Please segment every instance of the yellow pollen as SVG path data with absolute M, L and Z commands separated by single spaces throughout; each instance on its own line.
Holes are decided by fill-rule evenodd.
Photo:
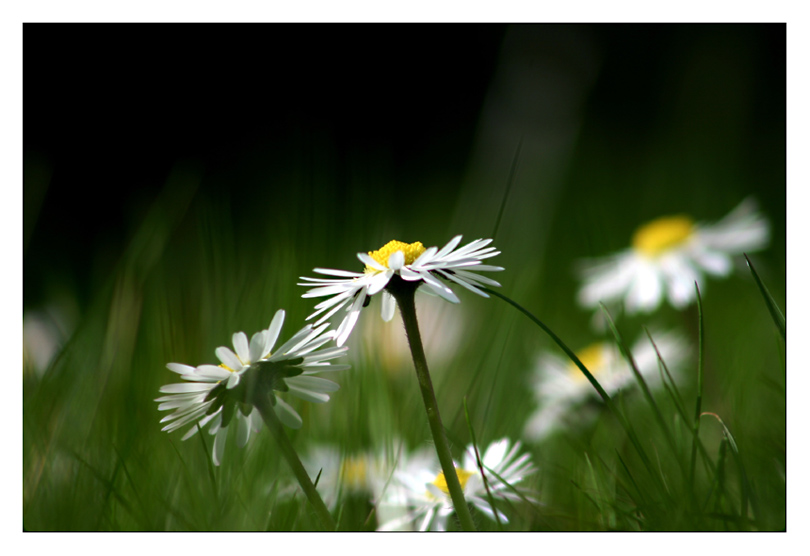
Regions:
M 357 490 L 365 487 L 367 483 L 367 479 L 368 471 L 366 461 L 361 455 L 360 457 L 347 457 L 342 460 L 340 468 L 340 477 L 343 484 L 351 489 Z
M 402 251 L 405 259 L 405 264 L 412 264 L 420 255 L 426 251 L 421 242 L 417 242 L 409 244 L 395 240 L 391 240 L 379 250 L 368 252 L 369 256 L 377 262 L 388 268 L 388 258 L 394 253 L 398 251 Z M 366 271 L 374 270 L 367 266 Z
M 632 245 L 635 250 L 649 257 L 659 256 L 668 250 L 685 242 L 691 237 L 694 229 L 694 222 L 687 216 L 671 216 L 657 219 L 642 226 L 633 234 Z
M 586 368 L 590 371 L 592 375 L 597 376 L 600 372 L 605 363 L 604 358 L 604 343 L 595 343 L 577 352 L 576 355 Z M 573 361 L 568 364 L 568 370 L 571 377 L 577 381 L 585 381 L 586 377 L 579 368 Z
M 450 494 L 445 477 L 444 472 L 440 472 L 432 484 L 433 484 L 446 494 Z M 464 489 L 468 480 L 474 473 L 463 469 L 456 469 L 456 473 L 460 483 L 462 490 Z

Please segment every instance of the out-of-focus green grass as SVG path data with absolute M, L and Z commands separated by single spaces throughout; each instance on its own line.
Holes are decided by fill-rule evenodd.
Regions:
M 163 434 L 155 401 L 160 385 L 175 381 L 165 363 L 212 364 L 216 346 L 229 345 L 234 331 L 252 333 L 267 327 L 277 308 L 288 311 L 282 340 L 302 326 L 313 305 L 296 282 L 315 267 L 359 269 L 354 253 L 378 248 L 391 239 L 441 246 L 459 232 L 468 240 L 491 236 L 518 136 L 501 139 L 502 152 L 469 160 L 469 169 L 485 167 L 500 179 L 482 185 L 478 176 L 428 165 L 418 174 L 393 177 L 372 153 L 361 153 L 340 165 L 330 144 L 256 147 L 218 175 L 192 163 L 178 163 L 160 195 L 133 227 L 112 273 L 99 279 L 70 339 L 44 374 L 24 368 L 23 413 L 23 522 L 27 530 L 313 530 L 319 526 L 301 493 L 291 497 L 292 478 L 266 430 L 240 450 L 230 437 L 222 467 L 210 463 L 211 437 L 206 433 L 181 443 L 181 433 Z M 662 214 L 687 212 L 700 220 L 718 220 L 748 194 L 756 195 L 773 226 L 770 248 L 751 257 L 761 277 L 785 313 L 784 143 L 774 138 L 758 159 L 751 160 L 752 145 L 736 135 L 751 114 L 744 101 L 720 113 L 696 109 L 731 94 L 754 94 L 752 81 L 717 74 L 695 92 L 690 75 L 704 70 L 700 57 L 685 58 L 686 69 L 674 69 L 673 88 L 656 103 L 663 120 L 645 139 L 613 134 L 620 120 L 601 121 L 581 106 L 582 126 L 558 177 L 534 182 L 528 168 L 539 149 L 523 146 L 514 184 L 494 243 L 503 253 L 491 262 L 507 269 L 498 275 L 502 292 L 536 314 L 575 350 L 598 338 L 589 326 L 590 314 L 576 307 L 575 261 L 623 248 L 636 225 Z M 704 416 L 700 434 L 714 467 L 723 462 L 722 482 L 698 459 L 694 498 L 681 472 L 692 438 L 664 392 L 654 393 L 676 443 L 674 454 L 642 396 L 636 391 L 619 400 L 656 472 L 650 476 L 618 423 L 601 408 L 597 422 L 577 432 L 559 433 L 541 445 L 526 444 L 539 471 L 525 483 L 542 504 L 512 509 L 508 530 L 781 529 L 785 528 L 785 346 L 741 256 L 738 273 L 724 281 L 710 280 L 702 293 L 706 343 L 702 410 L 717 414 L 732 433 L 740 454 L 737 462 L 717 420 Z M 539 351 L 557 349 L 538 328 L 505 303 L 461 292 L 458 307 L 417 297 L 424 328 L 438 322 L 425 337 L 437 396 L 456 458 L 470 440 L 462 403 L 465 397 L 479 444 L 505 436 L 517 441 L 534 404 L 527 381 Z M 303 429 L 289 432 L 300 453 L 319 443 L 339 444 L 348 451 L 379 448 L 400 439 L 413 450 L 431 439 L 411 363 L 401 341 L 401 322 L 382 323 L 375 298 L 348 344 L 350 369 L 334 377 L 342 387 L 326 405 L 295 403 L 304 420 Z M 681 312 L 665 307 L 652 316 L 618 319 L 619 331 L 632 342 L 651 323 L 681 328 L 694 344 L 694 355 L 678 385 L 690 417 L 696 396 L 698 311 L 694 305 Z M 344 529 L 366 529 L 363 509 L 345 512 Z M 736 519 L 745 489 L 750 487 L 747 520 Z M 476 525 L 496 531 L 496 524 L 479 515 Z M 739 463 L 743 464 L 749 486 L 743 486 Z

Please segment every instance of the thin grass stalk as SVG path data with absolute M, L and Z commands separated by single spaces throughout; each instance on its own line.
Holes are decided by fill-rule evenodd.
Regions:
M 586 378 L 596 390 L 611 412 L 618 420 L 627 433 L 630 440 L 637 452 L 649 474 L 654 477 L 651 463 L 646 453 L 643 449 L 634 431 L 624 416 L 618 409 L 612 399 L 600 384 L 569 347 L 547 326 L 530 312 L 514 301 L 500 293 L 485 287 L 479 286 L 482 291 L 500 298 L 520 311 L 545 332 L 565 353 L 580 370 Z
M 413 360 L 435 447 L 456 514 L 464 531 L 476 531 L 469 508 L 466 502 L 455 467 L 441 418 L 424 351 L 419 330 L 414 298 L 416 289 L 403 282 L 395 283 L 403 287 L 389 287 L 389 291 L 395 298 L 401 314 Z
M 634 359 L 630 350 L 624 341 L 606 307 L 600 303 L 601 308 L 606 318 L 610 328 L 619 347 L 629 364 L 635 377 L 641 388 L 645 398 L 651 407 L 658 423 L 661 428 L 668 443 L 674 454 L 677 455 L 677 450 L 672 432 L 667 425 L 658 405 L 655 400 Z M 680 459 L 678 461 L 679 465 L 684 472 Z
M 703 377 L 705 340 L 704 335 L 704 321 L 702 301 L 698 284 L 695 281 L 695 287 L 697 298 L 699 325 L 699 352 L 698 365 L 697 392 L 693 425 L 693 434 L 689 473 L 689 487 L 694 497 L 695 465 L 696 461 L 697 447 L 699 440 L 700 419 L 702 408 Z
M 747 254 L 743 254 L 746 260 L 761 294 L 765 301 L 766 305 L 773 320 L 779 330 L 783 340 L 786 340 L 786 322 L 784 314 L 781 311 L 767 288 L 761 280 Z
M 253 403 L 259 411 L 265 423 L 270 430 L 280 448 L 283 455 L 316 513 L 324 529 L 328 531 L 335 531 L 337 527 L 335 522 L 313 484 L 288 437 L 269 400 L 269 396 L 263 395 L 255 395 Z
M 475 454 L 477 466 L 481 474 L 487 495 L 487 497 L 496 520 L 499 530 L 503 530 L 499 515 L 495 505 L 494 500 L 489 487 L 489 482 L 484 471 L 484 467 L 480 457 L 480 455 L 473 427 L 472 426 L 468 411 L 466 397 L 463 399 L 463 407 L 467 424 L 470 434 L 473 447 Z

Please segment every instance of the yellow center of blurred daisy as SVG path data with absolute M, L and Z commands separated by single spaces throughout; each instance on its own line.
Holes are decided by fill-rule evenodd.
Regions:
M 687 241 L 692 235 L 694 228 L 694 222 L 686 216 L 672 216 L 657 219 L 640 227 L 634 234 L 632 240 L 632 245 L 635 250 L 649 257 L 655 257 Z
M 445 477 L 444 472 L 440 472 L 432 484 L 433 484 L 446 494 L 450 494 Z M 461 469 L 456 469 L 457 476 L 459 480 L 462 490 L 464 489 L 468 480 L 473 474 L 472 472 Z
M 392 240 L 378 250 L 369 252 L 369 256 L 381 265 L 387 267 L 389 257 L 394 253 L 398 251 L 402 251 L 405 259 L 405 264 L 411 264 L 426 250 L 421 242 L 417 242 L 409 244 L 396 240 Z M 374 270 L 367 266 L 366 271 Z
M 348 456 L 342 460 L 340 468 L 340 474 L 341 482 L 350 489 L 357 490 L 365 488 L 367 481 L 368 470 L 365 458 L 361 456 L 355 457 Z
M 604 365 L 604 347 L 603 343 L 595 343 L 577 352 L 576 355 L 586 368 L 595 376 L 599 374 L 601 369 Z M 570 375 L 574 380 L 581 381 L 587 380 L 585 376 L 576 364 L 571 361 L 568 365 L 568 370 Z

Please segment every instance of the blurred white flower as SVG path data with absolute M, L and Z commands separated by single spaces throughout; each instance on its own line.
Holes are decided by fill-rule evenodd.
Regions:
M 523 498 L 532 499 L 515 486 L 528 476 L 536 471 L 530 460 L 529 454 L 520 454 L 521 442 L 512 443 L 504 438 L 490 444 L 481 456 L 483 475 L 477 463 L 474 447 L 470 444 L 464 454 L 463 465 L 454 464 L 466 501 L 493 520 L 508 523 L 508 516 L 490 504 L 487 488 L 494 502 L 501 501 L 520 502 Z M 383 500 L 380 505 L 405 507 L 409 510 L 402 516 L 380 524 L 379 530 L 391 530 L 413 526 L 422 531 L 446 531 L 447 519 L 455 511 L 444 475 L 434 453 L 421 451 L 403 463 L 395 474 L 395 479 L 404 489 Z
M 255 333 L 249 342 L 243 331 L 233 334 L 234 351 L 227 347 L 218 347 L 215 352 L 222 364 L 193 366 L 170 362 L 166 367 L 188 382 L 167 385 L 160 388 L 160 392 L 170 394 L 154 400 L 160 403 L 158 410 L 176 410 L 160 421 L 169 423 L 162 430 L 170 432 L 191 423 L 191 427 L 181 440 L 185 440 L 207 425 L 209 433 L 215 436 L 212 461 L 217 465 L 221 463 L 228 427 L 235 416 L 238 429 L 237 442 L 241 448 L 247 443 L 252 432 L 258 432 L 262 423 L 261 415 L 248 399 L 232 394 L 248 372 L 277 374 L 272 377 L 274 393 L 283 391 L 308 401 L 322 403 L 330 400 L 327 393 L 340 389 L 336 383 L 313 375 L 322 372 L 348 369 L 349 365 L 331 365 L 328 360 L 343 356 L 348 348 L 329 348 L 315 351 L 333 338 L 333 332 L 323 334 L 328 324 L 315 328 L 308 324 L 274 352 L 273 348 L 278 338 L 285 316 L 284 310 L 278 310 L 268 329 Z M 295 410 L 276 395 L 274 408 L 281 422 L 292 428 L 299 428 L 303 422 Z M 268 364 L 276 364 L 268 370 Z
M 351 454 L 345 453 L 334 446 L 323 445 L 312 448 L 303 459 L 303 464 L 313 481 L 319 476 L 317 488 L 327 506 L 333 508 L 341 497 L 347 495 L 367 496 L 372 503 L 376 503 L 391 478 L 393 467 L 383 453 L 359 452 Z
M 622 303 L 627 313 L 649 313 L 657 309 L 664 297 L 674 308 L 682 308 L 695 300 L 695 281 L 702 289 L 705 274 L 720 277 L 728 276 L 732 269 L 732 256 L 765 248 L 769 240 L 769 224 L 758 212 L 754 199 L 746 199 L 726 217 L 714 224 L 695 223 L 689 216 L 672 216 L 659 218 L 638 228 L 632 238 L 631 247 L 616 254 L 582 263 L 582 275 L 584 282 L 578 297 L 580 304 L 589 308 L 597 308 L 600 302 L 608 305 L 614 302 Z
M 563 355 L 546 352 L 540 356 L 532 377 L 534 394 L 539 407 L 530 417 L 524 429 L 524 438 L 533 441 L 540 441 L 557 429 L 572 425 L 580 425 L 587 421 L 582 405 L 588 399 L 601 400 L 593 386 L 575 364 Z M 636 383 L 635 377 L 629 363 L 622 356 L 617 345 L 611 342 L 598 342 L 579 351 L 575 354 L 608 394 L 612 396 L 619 391 Z M 689 354 L 688 344 L 678 333 L 670 332 L 665 334 L 650 333 L 663 360 L 674 379 Z M 658 356 L 645 333 L 630 350 L 638 369 L 650 389 L 661 387 Z
M 425 284 L 427 291 L 453 303 L 458 303 L 459 299 L 438 277 L 454 282 L 484 297 L 489 297 L 478 286 L 501 286 L 498 282 L 469 271 L 500 271 L 504 268 L 481 264 L 482 260 L 500 254 L 494 247 L 486 247 L 492 240 L 478 239 L 459 249 L 455 249 L 463 236 L 458 235 L 440 250 L 436 246 L 425 249 L 421 242 L 409 244 L 394 240 L 376 251 L 357 254 L 358 259 L 366 265 L 363 273 L 340 270 L 317 268 L 313 272 L 335 277 L 326 279 L 301 277 L 305 282 L 297 284 L 304 286 L 316 286 L 304 293 L 303 298 L 331 296 L 316 306 L 315 311 L 307 320 L 324 313 L 314 324 L 323 323 L 342 308 L 347 312 L 336 331 L 336 342 L 339 347 L 345 343 L 358 319 L 360 311 L 367 303 L 368 298 L 382 291 L 382 318 L 387 322 L 393 318 L 396 304 L 394 298 L 385 289 L 393 278 L 413 282 L 420 281 Z

